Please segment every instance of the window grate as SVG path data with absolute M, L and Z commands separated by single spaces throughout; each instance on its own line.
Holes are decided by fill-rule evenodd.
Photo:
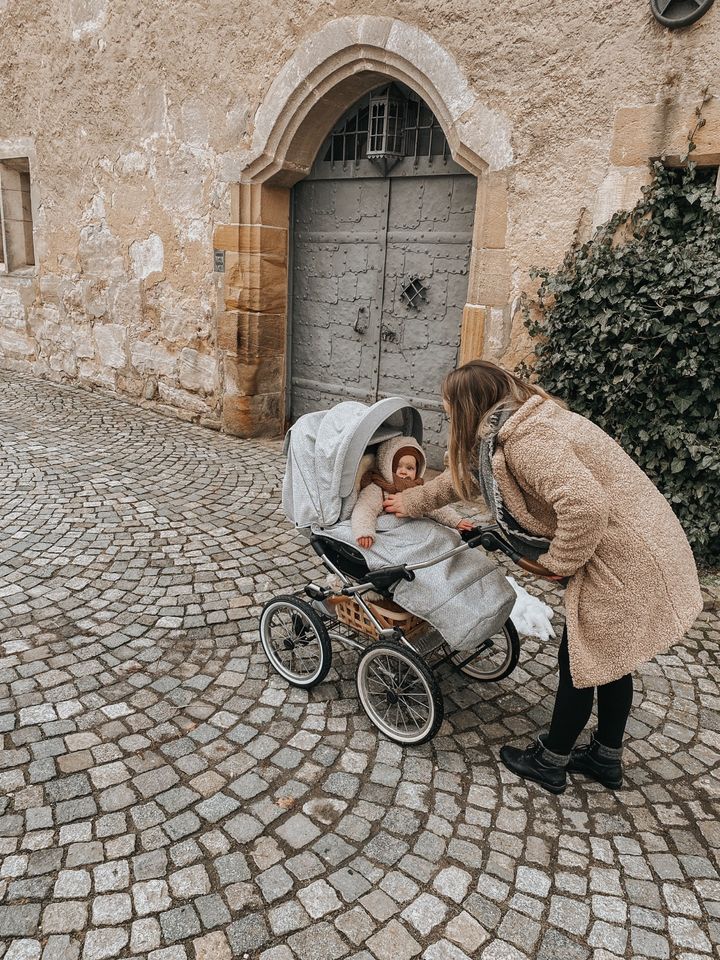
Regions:
M 348 162 L 355 163 L 366 157 L 369 117 L 369 108 L 366 104 L 348 117 L 333 131 L 324 160 L 333 164 L 340 162 L 345 166 Z
M 421 160 L 431 163 L 435 160 L 446 162 L 450 157 L 449 145 L 441 126 L 427 104 L 411 92 L 405 93 L 404 119 L 396 114 L 388 118 L 387 128 L 390 133 L 392 152 L 396 151 L 403 157 L 411 159 L 416 168 Z M 381 149 L 381 145 L 373 141 L 372 132 L 374 128 L 370 115 L 370 101 L 373 94 L 369 94 L 336 126 L 328 139 L 322 161 L 331 165 L 340 164 L 345 168 L 349 164 L 356 164 L 368 158 L 368 146 L 370 140 L 370 152 Z M 375 108 L 380 109 L 383 105 L 376 103 Z M 376 124 L 380 117 L 374 117 Z
M 427 300 L 426 292 L 427 288 L 419 277 L 413 277 L 408 283 L 404 285 L 401 292 L 401 296 L 405 301 L 408 306 L 418 309 L 418 300 Z
M 410 100 L 408 104 L 407 117 L 405 127 L 405 145 L 404 156 L 412 157 L 415 167 L 422 156 L 432 163 L 433 157 L 439 157 L 445 162 L 448 157 L 448 143 L 441 126 L 428 106 L 422 100 Z

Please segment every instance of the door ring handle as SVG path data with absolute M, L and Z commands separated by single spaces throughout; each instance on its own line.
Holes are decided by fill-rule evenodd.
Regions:
M 366 332 L 368 325 L 367 318 L 364 318 L 365 322 L 361 324 L 361 315 L 364 314 L 366 308 L 362 305 L 358 310 L 357 316 L 353 326 L 354 331 L 362 336 Z

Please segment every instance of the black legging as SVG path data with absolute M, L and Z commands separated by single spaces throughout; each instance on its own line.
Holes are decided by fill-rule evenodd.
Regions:
M 544 739 L 544 745 L 551 752 L 564 755 L 570 753 L 579 735 L 586 725 L 591 715 L 595 689 L 598 696 L 598 722 L 596 738 L 601 744 L 611 748 L 620 748 L 633 698 L 633 679 L 629 673 L 618 680 L 593 688 L 576 689 L 573 685 L 570 672 L 567 632 L 565 627 L 559 650 L 559 684 L 549 733 Z

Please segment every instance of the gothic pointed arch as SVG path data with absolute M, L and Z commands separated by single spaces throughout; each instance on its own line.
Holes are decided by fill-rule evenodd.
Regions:
M 509 123 L 499 112 L 491 110 L 475 96 L 453 56 L 428 34 L 415 26 L 387 17 L 359 16 L 334 19 L 306 41 L 286 63 L 270 87 L 255 116 L 252 146 L 240 178 L 244 182 L 268 182 L 290 186 L 308 172 L 323 138 L 351 103 L 390 78 L 403 82 L 421 96 L 438 119 L 446 135 L 454 159 L 477 177 L 487 170 L 502 169 L 512 161 Z
M 390 79 L 405 85 L 422 98 L 442 126 L 453 160 L 477 178 L 477 197 L 466 305 L 463 312 L 460 361 L 497 349 L 509 326 L 510 266 L 505 244 L 506 182 L 504 171 L 513 161 L 510 120 L 481 101 L 451 53 L 422 29 L 390 17 L 354 16 L 334 19 L 305 39 L 275 77 L 255 114 L 251 145 L 240 164 L 238 181 L 231 189 L 232 223 L 215 228 L 214 246 L 224 261 L 224 311 L 218 316 L 217 345 L 224 366 L 223 428 L 240 436 L 279 435 L 286 426 L 288 285 L 290 193 L 294 184 L 306 177 L 325 138 L 352 104 Z

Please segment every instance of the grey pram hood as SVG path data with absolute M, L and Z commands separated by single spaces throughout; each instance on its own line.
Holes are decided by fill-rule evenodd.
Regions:
M 370 406 L 356 401 L 344 401 L 327 411 L 320 411 L 302 416 L 288 432 L 285 442 L 287 465 L 283 484 L 282 503 L 286 516 L 299 528 L 326 528 L 338 522 L 353 506 L 346 502 L 353 492 L 358 469 L 368 446 L 399 436 L 411 436 L 422 444 L 423 431 L 420 413 L 402 398 L 385 398 Z
M 457 533 L 431 520 L 405 520 L 383 513 L 378 519 L 378 536 L 370 550 L 358 547 L 348 519 L 355 501 L 355 482 L 359 466 L 368 446 L 399 436 L 411 436 L 422 443 L 422 424 L 419 412 L 401 398 L 386 398 L 369 407 L 356 401 L 341 402 L 330 410 L 307 414 L 300 418 L 286 437 L 287 466 L 283 486 L 282 506 L 289 520 L 306 533 L 317 533 L 353 547 L 362 554 L 370 570 L 389 565 L 425 561 L 453 549 L 460 541 Z M 436 628 L 452 649 L 469 651 L 502 628 L 515 602 L 515 592 L 493 560 L 477 548 L 417 571 L 413 582 L 401 581 L 393 592 L 398 603 Z

